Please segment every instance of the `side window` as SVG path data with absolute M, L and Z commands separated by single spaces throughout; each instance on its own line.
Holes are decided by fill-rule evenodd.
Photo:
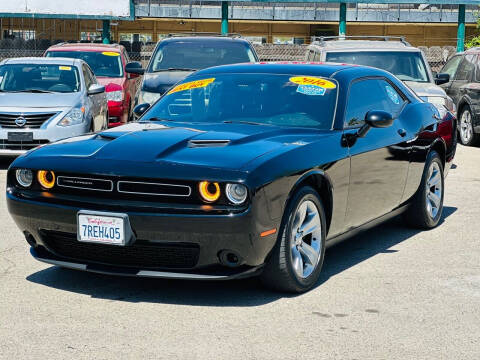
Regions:
M 458 70 L 456 74 L 455 80 L 469 80 L 473 71 L 474 71 L 474 55 L 466 55 L 460 63 Z
M 368 111 L 375 110 L 382 110 L 391 113 L 394 118 L 398 117 L 406 101 L 396 89 L 385 80 L 381 79 L 366 79 L 364 80 L 356 81 L 351 84 L 349 93 L 344 125 L 345 128 L 354 127 L 363 125 L 365 117 Z
M 88 68 L 84 65 L 83 64 L 82 69 L 83 75 L 85 83 L 86 89 L 88 90 L 92 84 L 92 81 L 87 69 Z
M 440 72 L 442 73 L 446 73 L 450 75 L 450 79 L 453 80 L 454 78 L 455 73 L 462 58 L 462 56 L 461 55 L 457 55 L 453 57 L 452 57 L 444 66 Z

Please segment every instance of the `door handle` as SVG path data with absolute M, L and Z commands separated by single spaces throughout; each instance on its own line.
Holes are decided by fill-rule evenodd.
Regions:
M 398 133 L 401 137 L 405 137 L 407 133 L 408 132 L 404 129 L 400 129 L 399 128 Z

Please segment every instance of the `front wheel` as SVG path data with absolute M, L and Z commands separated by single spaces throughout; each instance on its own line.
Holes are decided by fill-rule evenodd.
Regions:
M 429 229 L 433 228 L 438 224 L 442 214 L 443 209 L 444 191 L 444 175 L 442 162 L 437 152 L 431 151 L 428 155 L 420 186 L 412 200 L 406 213 L 405 218 L 408 224 L 416 228 Z
M 312 288 L 318 280 L 323 263 L 325 248 L 326 226 L 324 209 L 317 192 L 308 185 L 298 190 L 291 199 L 285 212 L 277 242 L 265 266 L 261 279 L 266 286 L 276 290 L 298 293 L 304 292 Z
M 467 104 L 464 108 L 460 116 L 459 125 L 460 126 L 459 133 L 460 140 L 462 144 L 466 146 L 470 146 L 474 145 L 478 142 L 479 138 L 478 134 L 474 134 L 473 122 L 473 118 L 471 110 Z

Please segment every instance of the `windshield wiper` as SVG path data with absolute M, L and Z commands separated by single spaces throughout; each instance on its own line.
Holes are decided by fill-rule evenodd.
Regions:
M 44 90 L 36 89 L 23 89 L 25 90 L 20 90 L 16 92 L 22 92 L 39 93 L 53 93 L 53 91 Z
M 152 72 L 157 72 L 174 71 L 197 71 L 197 69 L 189 68 L 169 68 L 165 69 L 159 69 Z
M 237 121 L 225 120 L 227 121 L 223 121 L 223 123 L 228 123 L 233 124 L 237 123 L 253 125 L 268 125 L 268 124 L 256 122 L 248 121 Z
M 144 120 L 138 122 L 141 123 L 145 123 L 153 121 L 173 121 L 175 120 L 161 118 L 155 117 L 154 117 Z

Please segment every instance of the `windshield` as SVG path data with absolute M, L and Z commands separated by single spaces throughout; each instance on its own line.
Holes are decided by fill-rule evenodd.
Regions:
M 120 53 L 108 51 L 101 52 L 87 51 L 49 51 L 46 56 L 49 57 L 56 57 L 75 58 L 84 60 L 90 67 L 97 77 L 123 77 L 123 68 Z
M 406 81 L 425 82 L 429 82 L 426 66 L 421 56 L 420 52 L 399 52 L 376 51 L 358 52 L 330 52 L 326 54 L 326 61 L 331 62 L 355 64 L 375 67 L 390 72 L 396 76 L 401 80 Z
M 334 80 L 302 75 L 254 74 L 240 73 L 238 74 L 218 74 L 206 77 L 189 77 L 173 88 L 165 95 L 143 116 L 141 120 L 190 122 L 195 123 L 245 123 L 295 127 L 309 127 L 323 129 L 331 129 L 335 110 L 337 95 L 337 86 Z
M 254 55 L 250 48 L 243 43 L 221 41 L 204 43 L 196 41 L 192 42 L 184 41 L 170 42 L 160 46 L 156 52 L 150 66 L 149 72 L 166 71 L 164 70 L 175 69 L 196 70 L 214 66 L 237 63 L 250 62 L 255 62 L 256 60 Z
M 65 93 L 74 92 L 78 92 L 80 88 L 80 78 L 77 68 L 73 66 L 46 64 L 5 64 L 0 67 L 0 91 L 9 92 L 60 92 Z

